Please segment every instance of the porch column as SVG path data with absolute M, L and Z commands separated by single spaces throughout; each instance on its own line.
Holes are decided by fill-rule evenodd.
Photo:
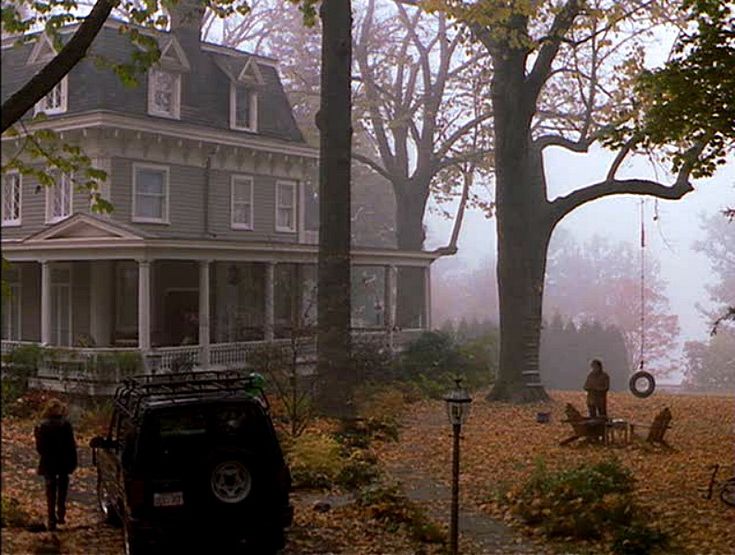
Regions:
M 91 273 L 90 294 L 90 329 L 91 335 L 97 347 L 104 347 L 109 345 L 111 336 L 112 312 L 111 308 L 112 298 L 111 286 L 113 277 L 111 264 L 109 260 L 93 260 L 90 266 Z
M 49 261 L 41 261 L 41 344 L 46 345 L 51 344 L 51 268 Z
M 265 340 L 270 341 L 274 339 L 275 313 L 275 293 L 274 289 L 275 275 L 275 262 L 267 262 L 265 269 Z
M 397 275 L 397 267 L 393 265 L 385 266 L 384 305 L 384 322 L 388 335 L 388 342 L 391 349 L 393 349 L 394 341 L 394 334 L 396 318 Z
M 210 362 L 210 261 L 199 261 L 199 338 L 200 366 L 204 369 L 208 369 Z
M 432 308 L 431 303 L 431 275 L 430 266 L 426 266 L 424 269 L 424 310 L 425 314 L 424 323 L 424 329 L 429 330 L 431 329 L 431 312 Z
M 150 350 L 151 345 L 150 336 L 150 270 L 151 262 L 147 260 L 138 260 L 139 273 L 138 294 L 138 341 L 139 349 L 144 353 Z

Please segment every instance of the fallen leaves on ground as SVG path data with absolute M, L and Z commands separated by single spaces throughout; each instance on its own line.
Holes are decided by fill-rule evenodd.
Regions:
M 581 409 L 585 406 L 584 394 L 573 392 L 551 392 L 552 401 L 533 405 L 516 405 L 487 402 L 477 394 L 469 420 L 463 429 L 460 485 L 464 501 L 530 535 L 539 533 L 522 525 L 501 498 L 525 482 L 541 458 L 549 470 L 572 467 L 616 457 L 633 472 L 636 479 L 634 497 L 652 526 L 659 526 L 672 539 L 667 553 L 727 555 L 735 553 L 735 510 L 720 502 L 716 492 L 711 500 L 705 499 L 702 492 L 708 486 L 712 463 L 724 465 L 718 477 L 723 480 L 733 475 L 735 400 L 731 397 L 657 394 L 647 399 L 638 399 L 627 393 L 614 393 L 609 396 L 608 411 L 610 416 L 639 424 L 637 435 L 645 437 L 647 430 L 639 425 L 650 425 L 655 415 L 666 406 L 673 412 L 672 427 L 665 437 L 673 449 L 653 448 L 640 439 L 625 447 L 607 447 L 596 445 L 559 446 L 559 441 L 571 435 L 571 428 L 562 422 L 565 403 L 570 402 Z M 409 409 L 399 443 L 387 443 L 380 447 L 380 458 L 389 463 L 417 467 L 442 482 L 448 483 L 450 478 L 451 438 L 443 402 L 419 402 Z M 593 542 L 566 542 L 555 542 L 557 550 L 564 553 L 605 553 L 609 546 Z M 536 423 L 536 412 L 552 412 L 552 421 L 547 424 Z
M 19 528 L 3 528 L 1 553 L 21 555 L 59 554 L 80 555 L 105 554 L 115 555 L 123 552 L 122 533 L 119 529 L 103 524 L 96 505 L 96 471 L 91 465 L 91 453 L 87 446 L 91 436 L 77 433 L 77 441 L 79 446 L 80 466 L 71 478 L 66 526 L 61 527 L 57 532 L 32 532 Z M 365 512 L 353 504 L 333 508 L 327 512 L 319 513 L 313 509 L 314 500 L 320 494 L 296 492 L 292 497 L 295 510 L 295 522 L 288 534 L 288 543 L 283 555 L 336 554 L 362 555 L 411 554 L 416 552 L 405 529 L 390 531 L 379 522 L 366 518 Z M 36 475 L 37 460 L 33 437 L 33 421 L 26 419 L 4 418 L 2 422 L 2 494 L 19 500 L 21 507 L 30 514 L 31 521 L 45 523 L 45 501 L 42 478 Z

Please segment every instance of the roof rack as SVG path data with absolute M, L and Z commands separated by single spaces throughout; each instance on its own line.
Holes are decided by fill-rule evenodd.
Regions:
M 195 371 L 150 375 L 137 375 L 125 379 L 115 392 L 114 402 L 133 419 L 137 418 L 143 401 L 152 397 L 159 399 L 192 399 L 203 393 L 223 393 L 233 395 L 245 393 L 250 395 L 260 402 L 267 411 L 269 406 L 264 390 L 265 379 L 258 373 L 246 373 L 235 370 L 225 370 L 223 371 Z

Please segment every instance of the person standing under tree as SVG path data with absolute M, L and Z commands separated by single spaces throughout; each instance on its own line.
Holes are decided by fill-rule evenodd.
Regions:
M 66 406 L 59 399 L 50 399 L 43 412 L 41 421 L 35 428 L 34 432 L 37 451 L 40 457 L 38 468 L 38 474 L 44 477 L 48 516 L 48 528 L 51 532 L 56 529 L 57 524 L 65 524 L 66 504 L 69 482 L 69 474 L 73 473 L 77 466 L 77 448 L 72 427 L 66 416 Z
M 610 382 L 609 375 L 603 369 L 602 363 L 599 359 L 595 359 L 590 362 L 591 371 L 588 375 L 584 387 L 587 392 L 587 404 L 590 417 L 594 418 L 599 416 L 602 417 L 607 417 L 607 394 Z

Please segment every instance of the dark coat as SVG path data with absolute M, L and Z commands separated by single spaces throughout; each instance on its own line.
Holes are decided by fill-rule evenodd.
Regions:
M 602 370 L 593 370 L 587 377 L 584 388 L 587 392 L 587 404 L 590 405 L 597 406 L 601 404 L 604 404 L 610 383 L 609 375 Z
M 72 427 L 69 421 L 63 417 L 52 417 L 43 420 L 36 426 L 34 432 L 36 443 L 36 448 L 40 456 L 38 468 L 38 474 L 43 476 L 72 473 L 77 468 L 77 449 Z

